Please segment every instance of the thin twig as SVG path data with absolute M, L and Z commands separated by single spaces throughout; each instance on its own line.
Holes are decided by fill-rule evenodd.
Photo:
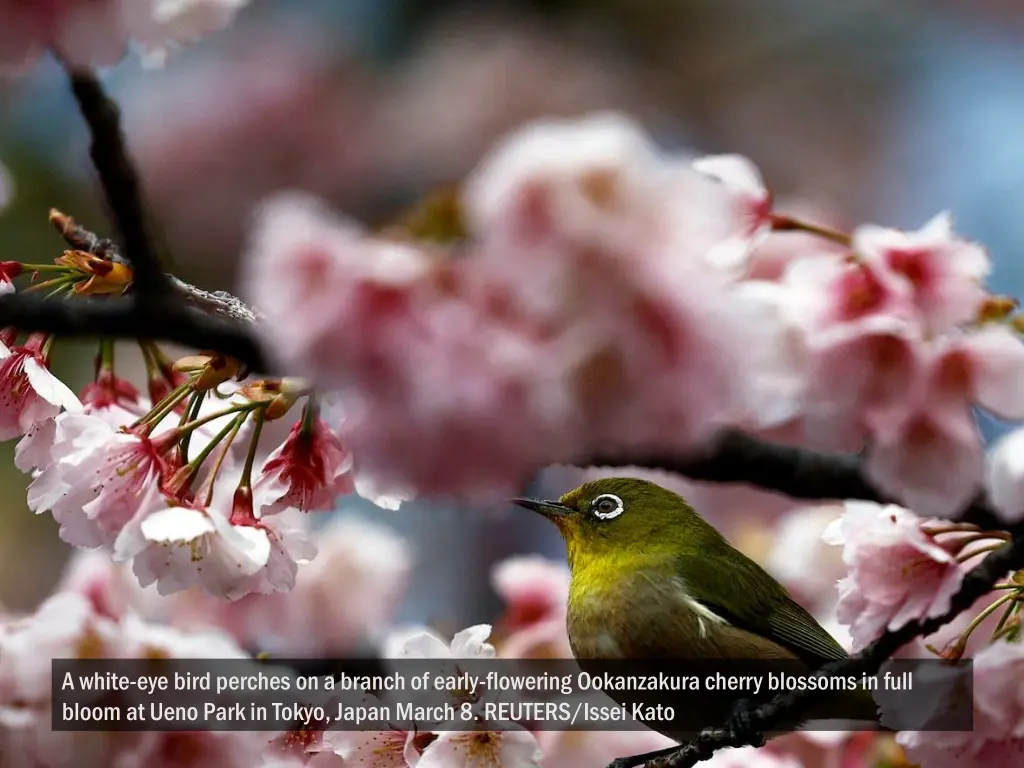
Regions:
M 140 183 L 136 171 L 128 153 L 121 127 L 119 107 L 108 97 L 94 72 L 82 69 L 68 69 L 71 88 L 91 135 L 90 156 L 98 174 L 115 227 L 123 239 L 124 253 L 133 269 L 135 290 L 150 302 L 161 303 L 166 295 L 167 278 L 162 269 L 156 248 L 147 230 Z

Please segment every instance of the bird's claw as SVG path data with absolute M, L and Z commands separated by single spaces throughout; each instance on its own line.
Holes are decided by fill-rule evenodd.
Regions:
M 741 743 L 756 747 L 762 747 L 766 742 L 764 734 L 758 729 L 753 720 L 752 710 L 752 703 L 745 698 L 735 703 L 726 727 L 730 735 L 736 743 Z

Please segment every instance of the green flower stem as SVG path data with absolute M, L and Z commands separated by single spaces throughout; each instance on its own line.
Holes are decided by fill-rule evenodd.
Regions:
M 197 392 L 193 393 L 191 401 L 184 410 L 179 421 L 179 429 L 191 421 L 198 419 L 200 410 L 205 399 L 206 392 Z M 182 455 L 187 458 L 189 445 L 192 432 L 188 432 L 182 439 L 180 446 Z
M 957 641 L 957 645 L 964 646 L 971 635 L 985 619 L 991 615 L 1002 606 L 1015 601 L 1022 599 L 1021 595 L 1017 590 L 1006 594 L 997 599 L 978 614 L 963 631 L 960 635 Z
M 99 364 L 99 370 L 113 373 L 115 366 L 115 341 L 112 339 L 101 339 L 99 343 L 99 350 L 98 354 Z
M 304 406 L 302 414 L 300 430 L 302 434 L 307 435 L 312 434 L 315 429 L 319 416 L 319 404 L 314 396 L 310 396 Z
M 245 461 L 239 486 L 241 488 L 251 488 L 251 477 L 259 440 L 264 420 L 267 404 L 260 403 L 258 412 L 254 415 L 254 429 Z
M 151 428 L 155 427 L 180 401 L 186 397 L 191 389 L 192 385 L 191 381 L 184 383 L 171 392 L 164 400 L 157 404 L 149 413 L 137 420 L 133 426 L 137 427 L 143 425 L 147 425 Z
M 239 404 L 188 422 L 179 427 L 183 434 L 188 434 L 196 429 L 220 418 L 237 413 L 248 413 L 259 408 L 265 407 L 261 403 L 248 402 Z
M 64 265 L 54 264 L 42 264 L 22 263 L 22 267 L 25 272 L 67 272 L 78 271 Z
M 37 292 L 45 290 L 65 287 L 81 280 L 83 276 L 76 271 L 75 273 L 48 280 L 40 283 L 36 283 L 29 286 L 19 292 L 23 294 L 33 292 Z
M 218 455 L 213 468 L 205 482 L 208 486 L 205 499 L 205 506 L 209 506 L 212 502 L 215 484 L 225 458 L 231 446 L 245 422 L 249 416 L 249 412 L 241 413 L 233 420 L 229 431 L 224 439 L 224 444 L 222 449 Z M 258 415 L 256 420 L 260 421 Z
M 192 476 L 206 460 L 217 446 L 233 431 L 236 431 L 245 420 L 248 414 L 240 414 L 217 433 L 214 437 L 200 452 L 196 457 L 184 466 L 190 470 Z

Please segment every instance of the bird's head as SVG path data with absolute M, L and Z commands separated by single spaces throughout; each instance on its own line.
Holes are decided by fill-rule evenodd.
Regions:
M 634 478 L 604 478 L 587 483 L 567 493 L 556 501 L 520 498 L 511 501 L 516 504 L 541 514 L 556 525 L 564 538 L 571 567 L 597 559 L 609 557 L 619 558 L 628 553 L 656 556 L 663 554 L 671 556 L 702 548 L 718 536 L 717 532 L 700 517 L 683 497 L 652 482 Z

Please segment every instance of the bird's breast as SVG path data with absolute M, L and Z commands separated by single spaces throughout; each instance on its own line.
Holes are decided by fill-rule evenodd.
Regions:
M 687 591 L 685 581 L 675 574 L 651 570 L 641 570 L 609 584 L 607 579 L 588 579 L 586 573 L 574 573 L 567 614 L 567 627 L 571 646 L 577 658 L 650 660 L 661 659 L 796 659 L 792 653 L 771 640 L 735 626 L 693 598 Z
M 585 574 L 574 574 L 567 615 L 567 628 L 574 654 L 579 658 L 634 659 L 679 658 L 702 658 L 712 652 L 713 639 L 723 620 L 689 597 L 681 578 L 655 573 L 641 572 L 611 584 L 588 580 Z

